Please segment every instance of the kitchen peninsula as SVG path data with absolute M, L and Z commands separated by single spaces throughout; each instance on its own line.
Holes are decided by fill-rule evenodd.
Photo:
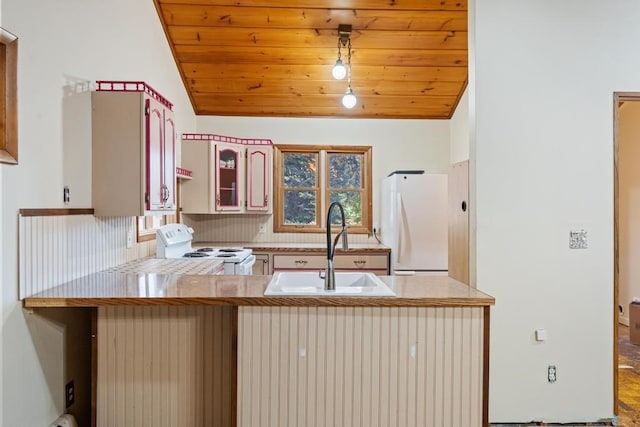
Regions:
M 98 425 L 142 425 L 144 420 L 155 426 L 236 425 L 243 426 L 323 425 L 472 426 L 488 425 L 488 340 L 490 306 L 494 304 L 494 298 L 445 276 L 380 276 L 397 297 L 264 297 L 263 293 L 271 276 L 226 276 L 101 272 L 80 278 L 24 299 L 24 307 L 91 307 L 95 312 L 95 406 Z

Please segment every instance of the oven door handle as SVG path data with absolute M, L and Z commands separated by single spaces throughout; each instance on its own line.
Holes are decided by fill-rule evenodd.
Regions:
M 256 259 L 255 255 L 252 254 L 248 256 L 239 264 L 244 266 L 248 265 L 252 265 L 255 263 Z
M 254 266 L 256 259 L 255 255 L 252 254 L 247 257 L 241 262 L 237 264 L 235 270 L 235 274 L 246 275 L 252 275 L 253 266 Z

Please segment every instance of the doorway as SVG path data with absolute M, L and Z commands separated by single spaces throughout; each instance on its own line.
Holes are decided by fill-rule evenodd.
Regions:
M 629 341 L 629 320 L 628 307 L 633 297 L 640 296 L 640 265 L 632 259 L 640 254 L 640 240 L 632 237 L 640 235 L 640 170 L 637 159 L 640 159 L 640 93 L 628 93 L 614 93 L 614 308 L 613 312 L 614 320 L 614 412 L 620 418 L 637 417 L 640 404 L 640 398 L 629 393 L 631 388 L 640 386 L 635 383 L 640 373 L 640 354 Z

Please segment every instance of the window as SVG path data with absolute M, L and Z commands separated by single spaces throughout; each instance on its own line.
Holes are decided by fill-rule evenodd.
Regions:
M 274 231 L 279 232 L 325 232 L 326 212 L 331 202 L 339 201 L 343 207 L 350 233 L 369 233 L 372 227 L 371 170 L 371 146 L 316 146 L 294 145 L 275 145 L 275 178 L 276 186 L 274 206 L 275 210 Z M 340 224 L 339 210 L 333 210 L 331 224 Z
M 171 219 L 176 218 L 172 215 L 156 215 L 154 216 L 141 216 L 137 217 L 137 221 L 136 225 L 137 231 L 137 242 L 142 242 L 156 239 L 156 229 L 163 225 L 168 223 L 175 222 Z

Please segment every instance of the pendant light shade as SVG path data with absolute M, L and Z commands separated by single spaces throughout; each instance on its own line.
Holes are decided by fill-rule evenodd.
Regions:
M 338 58 L 332 70 L 332 74 L 335 79 L 340 80 L 344 79 L 347 73 L 347 70 L 342 61 L 340 58 Z
M 349 109 L 353 108 L 356 104 L 357 103 L 357 99 L 350 86 L 342 99 L 342 102 L 343 106 Z

